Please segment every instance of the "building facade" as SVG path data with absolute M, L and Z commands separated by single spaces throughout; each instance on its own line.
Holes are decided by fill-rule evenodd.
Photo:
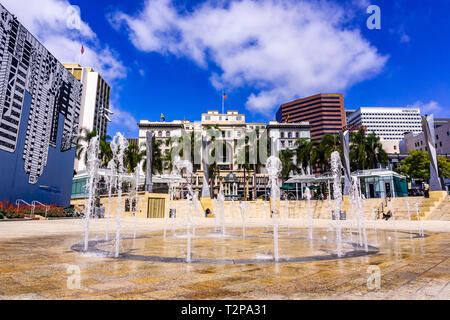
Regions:
M 59 205 L 68 205 L 70 201 L 71 186 L 79 119 L 82 86 L 32 34 L 28 32 L 13 15 L 0 5 L 0 152 L 0 170 L 2 174 L 2 182 L 0 186 L 0 200 L 8 200 L 13 203 L 19 199 L 29 202 L 35 201 Z
M 209 130 L 215 130 L 218 140 L 224 143 L 223 156 L 216 161 L 218 173 L 214 178 L 216 189 L 223 183 L 225 195 L 231 199 L 246 193 L 246 197 L 255 198 L 267 192 L 268 178 L 263 166 L 258 166 L 250 165 L 250 170 L 244 170 L 240 162 L 243 152 L 246 137 L 255 137 L 260 139 L 258 143 L 267 143 L 267 136 L 272 154 L 278 154 L 278 152 L 289 148 L 294 149 L 296 140 L 300 138 L 310 139 L 310 126 L 308 122 L 296 123 L 279 123 L 273 120 L 269 124 L 263 123 L 247 123 L 245 115 L 235 111 L 228 111 L 224 113 L 215 110 L 211 110 L 201 115 L 201 121 L 196 122 L 176 120 L 171 122 L 154 122 L 143 120 L 139 122 L 139 142 L 141 146 L 146 142 L 146 132 L 153 131 L 156 140 L 162 141 L 161 148 L 163 154 L 168 155 L 172 145 L 166 141 L 174 141 L 178 137 L 195 134 L 196 139 L 200 139 Z M 200 191 L 202 186 L 203 164 L 201 160 L 197 165 L 197 171 L 194 177 L 194 189 Z M 197 150 L 200 161 L 203 153 Z M 257 147 L 248 141 L 249 146 Z M 164 173 L 168 173 L 167 167 Z
M 316 141 L 321 139 L 325 134 L 338 134 L 346 125 L 346 116 L 344 102 L 344 98 L 342 94 L 320 94 L 300 99 L 283 104 L 279 109 L 276 115 L 276 120 L 281 123 L 282 122 L 292 123 L 307 122 L 311 125 L 311 139 Z
M 361 126 L 367 128 L 368 133 L 374 132 L 383 141 L 402 141 L 405 132 L 409 132 L 420 133 L 422 130 L 420 110 L 419 108 L 388 108 L 374 107 L 366 108 L 364 107 L 351 114 L 348 121 L 350 126 Z
M 94 130 L 101 136 L 107 136 L 108 123 L 111 122 L 110 116 L 113 114 L 110 110 L 110 87 L 106 81 L 101 76 L 98 72 L 96 72 L 91 68 L 86 68 L 82 67 L 78 64 L 64 64 L 64 66 L 82 85 L 82 96 L 81 100 L 79 125 L 80 133 L 82 129 L 87 129 L 89 132 Z M 86 169 L 84 158 L 84 154 L 82 154 L 80 160 L 75 159 L 74 171 L 80 172 Z M 85 148 L 87 144 L 85 141 L 81 143 Z
M 311 140 L 311 135 L 310 131 L 311 127 L 308 122 L 294 123 L 280 123 L 276 121 L 270 121 L 267 130 L 268 136 L 271 142 L 272 154 L 277 155 L 281 151 L 288 149 L 294 150 L 296 147 L 296 141 L 299 139 L 304 139 Z M 294 162 L 296 162 L 295 155 L 294 157 Z
M 450 119 L 446 118 L 446 119 L 435 118 L 436 150 L 438 154 L 450 154 Z M 425 139 L 423 132 L 417 133 L 413 132 L 409 132 L 405 134 L 403 139 L 400 143 L 400 147 L 401 153 L 407 154 L 411 151 L 420 150 L 428 152 Z

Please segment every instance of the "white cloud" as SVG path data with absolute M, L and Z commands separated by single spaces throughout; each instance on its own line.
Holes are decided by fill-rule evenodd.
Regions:
M 359 30 L 345 28 L 349 21 L 348 6 L 342 7 L 327 1 L 310 3 L 305 1 L 249 0 L 226 2 L 206 2 L 197 6 L 192 12 L 180 14 L 170 0 L 146 0 L 144 10 L 132 16 L 119 11 L 111 16 L 111 24 L 115 26 L 123 26 L 128 30 L 130 39 L 138 50 L 149 52 L 155 52 L 189 58 L 205 69 L 212 63 L 221 69 L 220 73 L 211 74 L 211 82 L 218 89 L 225 88 L 229 90 L 241 87 L 253 88 L 254 92 L 248 99 L 246 106 L 249 110 L 269 115 L 276 106 L 291 99 L 321 92 L 342 92 L 356 83 L 372 77 L 380 73 L 388 58 L 381 56 L 371 44 L 362 37 Z
M 425 103 L 421 101 L 418 101 L 409 107 L 420 108 L 421 112 L 421 114 L 426 115 L 433 114 L 437 117 L 448 116 L 450 115 L 450 112 L 445 108 L 435 101 L 431 101 L 427 103 Z
M 33 1 L 32 5 L 30 0 L 2 0 L 2 4 L 12 13 L 17 16 L 20 22 L 43 43 L 43 44 L 57 59 L 63 63 L 80 63 L 81 45 L 85 46 L 85 52 L 81 59 L 82 65 L 89 66 L 100 72 L 107 81 L 111 82 L 126 76 L 126 69 L 115 53 L 109 48 L 101 45 L 96 35 L 86 22 L 82 21 L 80 16 L 74 12 L 70 3 L 66 0 L 45 0 Z

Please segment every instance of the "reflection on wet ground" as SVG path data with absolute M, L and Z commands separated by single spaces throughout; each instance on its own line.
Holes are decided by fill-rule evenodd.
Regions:
M 382 231 L 368 230 L 369 253 L 359 246 L 357 235 L 344 231 L 344 251 L 349 255 L 336 260 L 335 234 L 332 229 L 314 229 L 314 241 L 308 240 L 308 229 L 292 228 L 281 228 L 279 241 L 280 263 L 273 262 L 273 242 L 270 228 L 247 228 L 245 239 L 238 228 L 228 230 L 227 236 L 223 238 L 208 228 L 198 228 L 191 242 L 193 260 L 191 264 L 184 263 L 186 256 L 186 237 L 183 230 L 177 230 L 176 237 L 170 234 L 164 239 L 161 231 L 143 233 L 136 239 L 124 239 L 121 244 L 121 257 L 117 260 L 108 254 L 114 252 L 114 241 L 104 243 L 102 233 L 92 234 L 89 253 L 77 252 L 77 247 L 82 241 L 81 235 L 56 235 L 15 239 L 5 239 L 0 242 L 0 299 L 341 299 L 450 299 L 450 236 L 444 232 L 426 232 L 427 237 L 421 238 L 408 232 Z M 379 268 L 380 287 L 367 286 L 372 273 L 368 272 L 370 265 Z M 71 289 L 70 281 L 74 275 L 69 266 L 80 268 L 80 287 Z

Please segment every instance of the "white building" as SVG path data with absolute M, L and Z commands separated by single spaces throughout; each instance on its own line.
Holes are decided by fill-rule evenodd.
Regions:
M 83 87 L 82 95 L 81 99 L 80 118 L 79 126 L 80 130 L 85 129 L 91 131 L 95 130 L 100 136 L 106 136 L 107 134 L 108 122 L 111 122 L 110 116 L 114 113 L 109 110 L 110 106 L 110 87 L 107 82 L 103 79 L 99 73 L 90 68 L 81 67 L 79 64 L 64 64 L 64 67 L 78 79 L 82 83 Z M 84 154 L 80 160 L 76 159 L 74 169 L 78 172 L 85 170 Z
M 419 108 L 391 108 L 369 107 L 358 108 L 357 111 L 349 115 L 348 122 L 348 126 L 362 126 L 367 128 L 367 133 L 374 133 L 379 136 L 387 153 L 399 153 L 399 143 L 403 138 L 406 132 L 420 133 L 422 130 L 420 110 Z
M 411 132 L 418 133 L 422 131 L 420 108 L 384 108 L 372 107 L 368 108 L 364 107 L 351 114 L 348 120 L 350 126 L 363 126 L 367 128 L 368 133 L 375 132 L 381 139 L 381 141 L 399 141 L 403 139 L 405 132 Z
M 279 151 L 290 149 L 294 149 L 296 141 L 301 138 L 310 140 L 310 126 L 309 122 L 291 123 L 280 123 L 276 121 L 270 121 L 267 129 L 268 135 L 272 143 L 271 146 L 273 150 L 272 154 L 277 155 Z

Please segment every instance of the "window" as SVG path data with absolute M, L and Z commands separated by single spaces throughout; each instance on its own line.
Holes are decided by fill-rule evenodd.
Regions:
M 170 137 L 170 131 L 167 131 L 166 133 L 166 137 Z
M 290 131 L 288 134 L 288 138 L 291 139 L 292 138 L 292 134 Z
M 210 121 L 211 119 L 211 117 L 209 116 L 205 116 L 205 121 Z
M 292 140 L 291 142 L 290 140 L 288 144 L 291 149 L 293 145 L 293 144 Z
M 281 132 L 280 137 L 283 138 L 285 137 L 284 132 Z
M 162 131 L 159 131 L 158 134 L 159 137 L 162 137 L 163 135 Z
M 299 132 L 296 132 L 296 138 L 298 139 L 300 135 Z
M 285 146 L 285 141 L 281 141 L 281 147 L 284 148 Z

